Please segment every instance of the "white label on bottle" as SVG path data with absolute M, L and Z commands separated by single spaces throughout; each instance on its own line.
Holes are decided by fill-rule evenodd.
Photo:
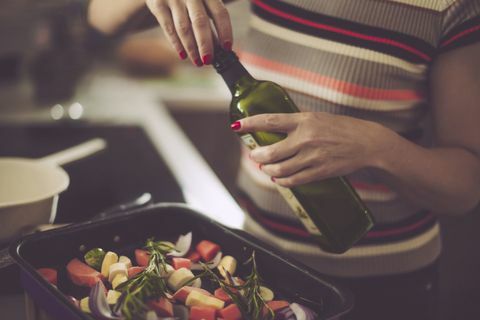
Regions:
M 275 184 L 277 189 L 282 196 L 286 201 L 292 210 L 302 223 L 310 234 L 318 236 L 321 236 L 322 234 L 301 204 L 290 189 Z M 246 134 L 241 136 L 241 138 L 247 147 L 252 150 L 259 146 L 254 137 L 250 134 Z

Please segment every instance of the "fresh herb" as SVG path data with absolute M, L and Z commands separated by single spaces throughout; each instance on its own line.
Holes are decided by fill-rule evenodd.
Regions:
M 123 298 L 119 300 L 120 307 L 122 314 L 126 320 L 139 319 L 145 319 L 145 316 L 149 309 L 144 301 L 166 297 L 169 293 L 166 281 L 167 269 L 166 254 L 174 249 L 170 244 L 162 241 L 154 241 L 152 237 L 146 241 L 145 248 L 149 254 L 149 262 L 144 271 L 120 285 L 115 289 L 123 293 Z
M 274 313 L 260 294 L 260 287 L 261 279 L 257 269 L 255 258 L 255 252 L 252 252 L 252 256 L 243 264 L 251 264 L 251 272 L 246 278 L 245 284 L 236 284 L 234 279 L 231 274 L 227 271 L 227 279 L 222 279 L 205 265 L 204 266 L 204 274 L 210 278 L 213 282 L 218 284 L 237 306 L 242 314 L 242 317 L 247 320 L 269 320 L 274 319 Z

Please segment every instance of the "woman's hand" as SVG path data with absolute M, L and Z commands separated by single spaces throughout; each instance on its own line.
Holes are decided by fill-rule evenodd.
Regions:
M 155 17 L 158 21 L 165 33 L 169 41 L 182 59 L 184 59 L 188 56 L 193 63 L 197 66 L 201 66 L 212 62 L 213 54 L 213 46 L 212 31 L 210 22 L 210 18 L 212 19 L 221 44 L 225 49 L 230 50 L 232 46 L 233 40 L 232 30 L 230 18 L 227 10 L 221 0 L 146 0 L 146 4 Z
M 383 126 L 375 123 L 345 116 L 334 115 L 321 112 L 306 112 L 290 114 L 266 114 L 253 116 L 240 120 L 240 128 L 235 132 L 254 132 L 259 131 L 288 133 L 288 137 L 277 143 L 267 146 L 257 148 L 251 151 L 251 158 L 260 164 L 262 170 L 281 186 L 289 187 L 336 176 L 346 175 L 364 167 L 376 166 L 381 154 L 390 147 L 388 142 L 397 135 Z

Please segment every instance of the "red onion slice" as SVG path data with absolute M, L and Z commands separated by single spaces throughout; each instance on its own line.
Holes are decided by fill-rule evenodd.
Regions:
M 290 307 L 286 307 L 282 309 L 275 312 L 275 319 L 290 320 L 298 320 L 295 315 L 293 311 Z
M 297 303 L 293 303 L 289 305 L 291 306 L 290 307 L 293 312 L 294 313 L 297 320 L 313 320 L 317 319 L 317 315 L 314 311 L 307 307 L 303 305 Z
M 175 245 L 175 250 L 173 251 L 168 253 L 167 256 L 176 257 L 184 257 L 189 251 L 191 246 L 192 240 L 192 232 L 190 232 L 184 235 L 180 235 Z
M 210 261 L 205 263 L 209 269 L 213 269 L 217 267 L 219 264 L 222 258 L 222 253 L 223 252 L 219 251 L 214 258 Z M 203 268 L 201 264 L 199 263 L 193 263 L 192 262 L 190 270 L 203 270 Z
M 116 320 L 123 319 L 123 317 L 113 315 L 109 305 L 108 304 L 105 293 L 105 287 L 102 281 L 98 281 L 92 288 L 90 292 L 89 299 L 89 306 L 95 319 L 99 319 Z

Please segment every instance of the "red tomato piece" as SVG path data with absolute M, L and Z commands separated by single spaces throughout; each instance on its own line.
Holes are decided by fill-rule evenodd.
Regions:
M 228 294 L 221 288 L 219 288 L 214 291 L 214 296 L 219 299 L 227 303 L 233 302 L 232 301 L 232 300 Z
M 289 304 L 287 301 L 281 300 L 275 300 L 267 302 L 267 306 L 275 313 L 280 310 L 289 306 Z M 264 314 L 266 314 L 268 309 L 264 308 L 263 311 Z
M 207 240 L 203 240 L 197 244 L 196 249 L 197 251 L 205 262 L 211 261 L 220 250 L 221 249 L 219 245 Z
M 190 310 L 189 320 L 215 320 L 216 311 L 213 307 L 193 306 L 192 306 Z
M 49 282 L 54 285 L 57 285 L 57 270 L 50 268 L 40 268 L 36 270 L 39 274 Z
M 185 303 L 186 300 L 191 291 L 198 291 L 208 296 L 212 296 L 212 294 L 208 291 L 204 289 L 200 288 L 193 287 L 189 286 L 184 286 L 176 291 L 173 296 L 173 298 L 177 301 L 184 303 Z
M 189 253 L 186 258 L 190 260 L 195 263 L 199 261 L 201 258 L 200 254 L 197 252 L 195 251 L 193 251 Z
M 79 259 L 75 258 L 70 261 L 67 265 L 67 271 L 70 278 L 74 284 L 81 286 L 86 286 L 91 287 L 98 282 L 103 280 L 103 277 L 100 272 L 97 271 L 86 264 L 80 261 Z
M 225 320 L 242 320 L 242 315 L 237 305 L 235 304 L 230 304 L 230 305 L 222 309 L 217 311 L 218 315 Z
M 191 264 L 192 264 L 191 260 L 184 258 L 172 258 L 172 265 L 175 270 L 177 270 L 181 268 L 191 269 Z
M 146 268 L 142 266 L 136 266 L 128 268 L 127 273 L 128 271 L 128 278 L 132 278 L 133 277 L 144 270 Z
M 149 254 L 147 251 L 140 249 L 136 249 L 135 252 L 135 256 L 137 264 L 144 267 L 148 265 L 149 261 Z
M 167 299 L 162 297 L 156 300 L 152 300 L 147 303 L 148 306 L 156 312 L 158 316 L 163 317 L 173 317 L 173 306 L 171 302 Z

